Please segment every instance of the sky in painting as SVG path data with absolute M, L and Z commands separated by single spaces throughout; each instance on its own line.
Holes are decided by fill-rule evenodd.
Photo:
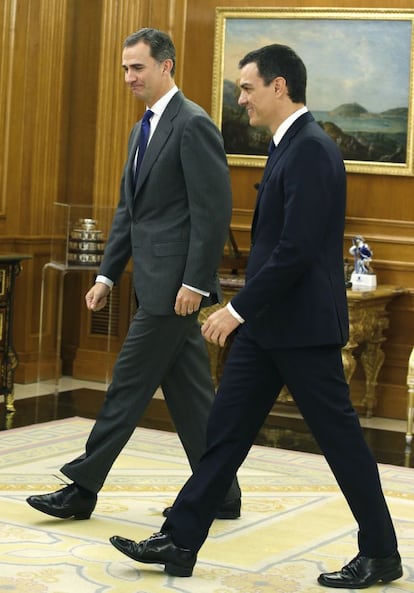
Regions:
M 223 78 L 237 81 L 239 75 L 238 62 L 248 51 L 273 43 L 290 45 L 303 60 L 308 71 L 307 104 L 311 110 L 328 111 L 344 103 L 358 103 L 371 112 L 376 113 L 390 109 L 409 106 L 410 62 L 412 24 L 410 20 L 391 20 L 283 18 L 227 18 L 225 22 L 224 59 Z

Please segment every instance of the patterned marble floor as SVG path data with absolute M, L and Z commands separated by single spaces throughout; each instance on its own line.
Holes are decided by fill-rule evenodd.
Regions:
M 0 590 L 16 593 L 122 593 L 322 593 L 315 579 L 321 571 L 335 570 L 355 554 L 356 538 L 354 521 L 322 456 L 318 455 L 255 445 L 239 472 L 243 495 L 242 518 L 236 521 L 215 521 L 207 541 L 200 552 L 193 577 L 186 579 L 166 576 L 161 567 L 141 565 L 119 554 L 107 541 L 113 533 L 140 540 L 158 530 L 162 521 L 161 512 L 172 500 L 189 473 L 189 467 L 178 439 L 175 433 L 138 427 L 111 471 L 90 521 L 63 521 L 42 515 L 27 505 L 24 499 L 30 494 L 50 491 L 59 487 L 55 475 L 61 464 L 81 452 L 92 425 L 91 419 L 75 417 L 61 420 L 46 421 L 0 432 Z M 414 471 L 410 468 L 381 464 L 380 470 L 384 488 L 397 529 L 404 566 L 404 578 L 389 584 L 374 586 L 375 593 L 409 593 L 414 591 Z

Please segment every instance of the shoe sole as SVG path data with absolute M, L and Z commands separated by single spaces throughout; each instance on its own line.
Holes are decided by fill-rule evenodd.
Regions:
M 169 563 L 165 563 L 164 568 L 164 572 L 170 575 L 170 576 L 187 577 L 191 577 L 193 572 L 193 568 L 187 568 Z
M 216 515 L 216 519 L 225 520 L 234 520 L 239 519 L 241 515 L 240 511 L 225 511 L 221 512 L 219 511 Z
M 402 577 L 403 576 L 403 572 L 402 567 L 399 567 L 398 569 L 388 575 L 383 576 L 380 580 L 385 583 L 393 581 L 398 579 Z

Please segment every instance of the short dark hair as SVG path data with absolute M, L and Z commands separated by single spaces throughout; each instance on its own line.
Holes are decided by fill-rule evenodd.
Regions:
M 246 65 L 253 62 L 256 63 L 260 77 L 264 80 L 264 84 L 267 86 L 278 76 L 283 77 L 286 81 L 289 96 L 294 103 L 306 103 L 306 87 L 307 77 L 306 68 L 300 57 L 288 46 L 279 44 L 272 44 L 250 52 L 245 55 L 239 62 L 239 68 L 243 68 Z
M 176 52 L 174 44 L 170 36 L 166 32 L 151 28 L 143 28 L 129 35 L 124 42 L 124 48 L 133 46 L 140 42 L 147 44 L 150 48 L 150 54 L 157 62 L 161 63 L 165 60 L 168 59 L 172 60 L 173 64 L 171 71 L 171 76 L 174 76 L 176 61 Z

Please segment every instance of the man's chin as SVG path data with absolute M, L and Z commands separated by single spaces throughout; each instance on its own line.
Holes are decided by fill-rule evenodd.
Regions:
M 138 99 L 143 100 L 142 93 L 139 89 L 137 89 L 131 88 L 132 95 Z

